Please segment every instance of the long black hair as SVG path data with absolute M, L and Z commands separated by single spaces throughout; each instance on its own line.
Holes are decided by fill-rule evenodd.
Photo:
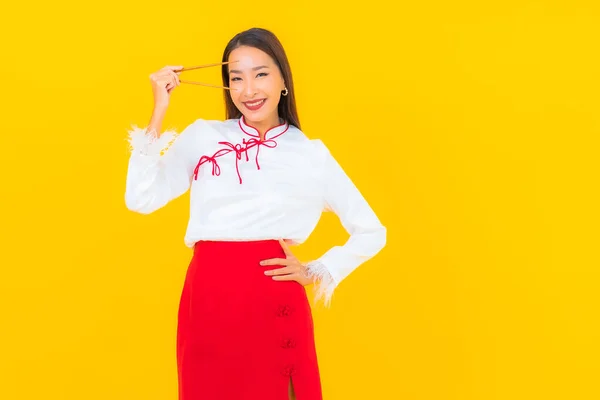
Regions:
M 256 48 L 264 52 L 270 56 L 278 67 L 288 90 L 287 96 L 281 96 L 278 106 L 278 115 L 291 125 L 301 129 L 295 101 L 295 94 L 291 69 L 284 49 L 281 43 L 278 39 L 272 32 L 262 28 L 251 28 L 235 35 L 228 43 L 223 53 L 222 62 L 227 62 L 230 54 L 233 50 L 241 46 L 247 46 Z M 227 89 L 224 89 L 224 96 L 226 111 L 226 119 L 241 118 L 242 114 L 233 102 Z M 222 72 L 223 86 L 229 87 L 229 75 L 227 63 L 222 66 Z

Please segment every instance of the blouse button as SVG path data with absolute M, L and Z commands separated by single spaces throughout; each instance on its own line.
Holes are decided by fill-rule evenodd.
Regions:
M 294 366 L 294 365 L 289 364 L 291 365 L 288 365 L 282 369 L 282 374 L 287 377 L 289 377 L 296 373 L 296 370 Z
M 288 305 L 281 305 L 278 307 L 277 314 L 280 317 L 286 317 L 292 314 L 292 308 Z
M 289 339 L 283 339 L 281 342 L 281 347 L 286 348 L 286 349 L 293 348 L 296 346 L 296 342 L 292 339 L 287 338 Z

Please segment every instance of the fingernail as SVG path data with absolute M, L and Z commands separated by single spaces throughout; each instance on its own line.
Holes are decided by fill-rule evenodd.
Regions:
M 264 271 L 264 274 L 267 275 L 269 274 L 269 271 Z
M 262 261 L 261 260 L 260 265 L 264 265 L 264 262 Z

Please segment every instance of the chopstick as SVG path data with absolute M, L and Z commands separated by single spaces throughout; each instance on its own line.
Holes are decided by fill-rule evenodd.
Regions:
M 239 60 L 234 60 L 236 61 L 232 61 L 216 63 L 202 65 L 190 67 L 187 67 L 180 70 L 179 72 L 188 71 L 190 70 L 202 68 L 215 66 L 228 64 L 233 62 L 237 62 Z
M 194 84 L 199 85 L 205 86 L 218 88 L 227 89 L 231 90 L 231 88 L 227 87 L 209 84 L 197 82 L 183 80 L 179 80 L 180 83 Z
M 182 72 L 197 69 L 215 66 L 225 65 L 231 63 L 239 61 L 237 60 L 233 61 L 207 64 L 197 66 L 187 67 L 180 70 L 177 72 Z M 183 83 L 199 85 L 210 87 L 226 89 L 231 90 L 231 88 L 223 86 L 215 85 L 205 83 L 183 80 L 179 80 L 180 83 Z

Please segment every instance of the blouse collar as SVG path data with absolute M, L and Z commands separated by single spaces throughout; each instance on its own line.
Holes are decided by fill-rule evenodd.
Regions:
M 289 124 L 281 118 L 279 118 L 280 124 L 269 129 L 265 134 L 264 140 L 269 140 L 279 136 L 286 132 L 289 128 Z M 250 125 L 246 123 L 244 116 L 242 115 L 238 122 L 240 129 L 246 134 L 255 138 L 260 138 L 260 134 L 258 130 Z

